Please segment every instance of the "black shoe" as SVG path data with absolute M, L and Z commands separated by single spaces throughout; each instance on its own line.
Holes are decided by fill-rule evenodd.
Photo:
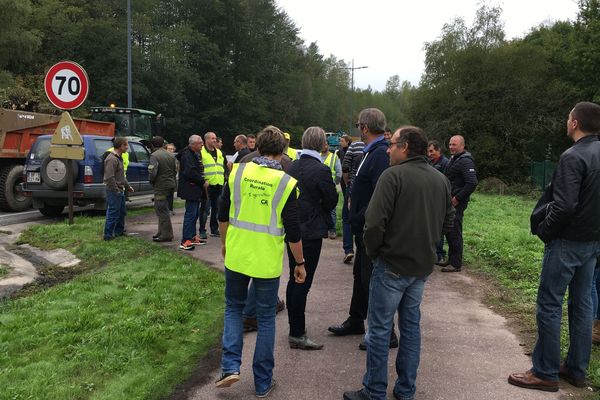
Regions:
M 364 324 L 363 322 L 357 323 L 352 323 L 349 319 L 345 321 L 340 325 L 330 326 L 327 330 L 337 336 L 341 336 L 357 334 L 365 334 Z
M 371 400 L 371 398 L 362 388 L 361 390 L 344 392 L 343 399 L 346 400 Z
M 282 300 L 278 299 L 276 306 L 276 313 L 278 313 L 284 310 L 285 308 L 285 302 Z
M 397 348 L 399 345 L 398 338 L 395 332 L 396 331 L 392 331 L 391 337 L 390 339 L 389 348 Z M 359 349 L 363 351 L 367 351 L 367 347 L 364 338 L 359 345 Z
M 222 373 L 220 377 L 216 382 L 216 387 L 221 388 L 225 388 L 230 386 L 240 380 L 240 376 L 239 372 L 231 372 L 229 373 Z
M 442 260 L 437 261 L 435 264 L 435 265 L 444 267 L 450 264 L 449 263 L 447 260 L 442 259 Z
M 441 272 L 461 272 L 461 267 L 456 267 L 452 265 L 448 264 L 450 265 L 444 266 L 445 267 L 441 268 Z
M 152 236 L 152 239 L 155 239 L 160 237 L 160 235 L 158 234 L 156 234 Z
M 243 321 L 243 332 L 247 333 L 248 332 L 257 331 L 257 321 L 255 317 L 253 318 L 244 318 Z
M 166 238 L 156 237 L 152 239 L 154 240 L 152 241 L 157 242 L 170 242 L 174 239 L 172 238 L 170 239 Z

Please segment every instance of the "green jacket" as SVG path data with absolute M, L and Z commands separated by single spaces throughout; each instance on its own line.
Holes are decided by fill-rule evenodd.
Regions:
M 148 168 L 149 174 L 149 180 L 154 188 L 155 200 L 165 200 L 167 196 L 173 193 L 176 188 L 176 176 L 177 172 L 176 167 L 176 160 L 174 156 L 164 149 L 160 148 L 152 153 L 150 157 L 150 163 Z
M 448 232 L 454 219 L 455 211 L 451 203 L 451 192 L 449 182 L 445 176 L 430 165 L 425 156 L 417 156 L 408 159 L 385 170 L 379 179 L 365 215 L 364 243 L 367 255 L 372 259 L 380 258 L 388 264 L 393 272 L 403 276 L 424 277 L 431 273 L 436 259 L 435 251 L 443 230 Z

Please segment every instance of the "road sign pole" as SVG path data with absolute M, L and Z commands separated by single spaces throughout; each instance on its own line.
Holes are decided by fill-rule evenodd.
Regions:
M 72 226 L 74 222 L 73 219 L 73 173 L 72 169 L 71 160 L 64 159 L 66 165 L 68 165 L 67 170 L 68 192 L 68 208 L 69 220 L 68 224 Z

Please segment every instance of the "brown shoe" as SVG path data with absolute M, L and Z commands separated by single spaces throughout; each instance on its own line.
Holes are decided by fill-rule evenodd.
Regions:
M 530 389 L 534 389 L 551 392 L 555 392 L 559 390 L 559 385 L 558 381 L 550 381 L 541 379 L 534 375 L 532 371 L 530 370 L 523 373 L 514 373 L 509 375 L 508 379 L 508 383 L 517 386 L 524 388 Z
M 276 306 L 276 313 L 278 313 L 284 310 L 285 308 L 285 302 L 282 300 L 278 299 Z
M 243 323 L 243 332 L 249 332 L 256 331 L 257 329 L 257 322 L 256 318 L 244 318 Z
M 565 362 L 563 362 L 560 366 L 559 373 L 559 377 L 566 381 L 573 386 L 580 388 L 585 387 L 586 383 L 585 378 L 583 379 L 578 379 L 574 377 L 574 376 L 570 374 Z
M 461 270 L 461 268 L 460 267 L 456 267 L 452 265 L 448 265 L 441 268 L 441 272 L 460 272 Z

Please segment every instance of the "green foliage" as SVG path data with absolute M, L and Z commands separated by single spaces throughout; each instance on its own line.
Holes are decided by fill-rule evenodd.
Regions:
M 224 282 L 222 274 L 204 267 L 191 258 L 178 255 L 142 240 L 127 238 L 106 242 L 100 240 L 104 218 L 77 218 L 75 225 L 60 224 L 36 226 L 25 232 L 22 240 L 44 248 L 65 248 L 75 253 L 90 271 L 66 283 L 26 297 L 0 303 L 0 399 L 38 398 L 57 399 L 87 398 L 104 399 L 157 399 L 167 397 L 177 385 L 191 373 L 198 359 L 213 348 L 222 326 Z

